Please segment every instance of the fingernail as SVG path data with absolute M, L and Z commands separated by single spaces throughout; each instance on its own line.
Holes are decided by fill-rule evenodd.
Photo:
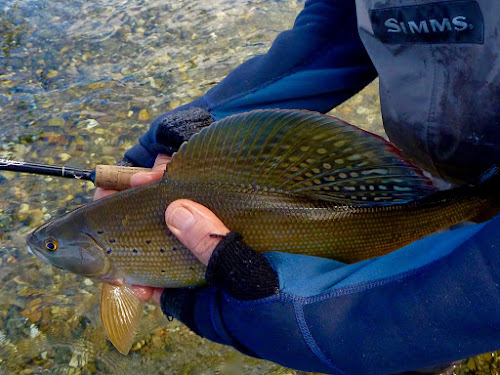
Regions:
M 154 292 L 153 290 L 153 294 L 152 298 L 155 302 L 160 303 L 161 299 L 161 296 L 164 290 L 163 288 L 155 288 Z
M 134 187 L 141 186 L 152 182 L 158 180 L 157 175 L 156 177 L 157 172 L 139 172 L 131 176 L 130 183 L 132 187 Z
M 192 213 L 187 209 L 183 207 L 176 207 L 170 214 L 167 219 L 167 224 L 179 230 L 186 230 L 194 223 L 195 219 Z

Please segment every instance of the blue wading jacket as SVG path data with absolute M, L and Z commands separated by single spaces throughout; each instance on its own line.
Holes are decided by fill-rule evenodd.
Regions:
M 293 108 L 327 112 L 363 88 L 379 74 L 382 111 L 386 130 L 390 138 L 422 167 L 434 174 L 455 182 L 473 181 L 479 173 L 500 159 L 500 63 L 499 50 L 500 1 L 488 0 L 309 0 L 291 29 L 280 34 L 267 54 L 253 58 L 236 69 L 223 81 L 200 98 L 181 108 L 200 107 L 209 111 L 216 120 L 232 114 L 259 108 Z M 211 340 L 234 346 L 243 352 L 294 368 L 334 374 L 387 374 L 441 364 L 500 348 L 500 216 L 485 223 L 468 226 L 421 240 L 386 256 L 350 265 L 319 258 L 271 252 L 265 254 L 279 275 L 281 293 L 263 300 L 242 302 L 227 296 L 223 291 L 210 288 L 200 290 L 195 306 L 197 331 Z M 163 115 L 125 156 L 140 165 L 152 166 L 155 156 L 156 131 Z

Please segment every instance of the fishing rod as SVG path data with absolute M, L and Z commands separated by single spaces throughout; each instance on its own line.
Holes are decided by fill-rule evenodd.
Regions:
M 130 179 L 133 174 L 140 172 L 148 172 L 152 170 L 147 168 L 133 167 L 102 165 L 98 165 L 93 169 L 87 169 L 38 163 L 10 160 L 0 158 L 0 170 L 54 176 L 88 181 L 92 181 L 96 187 L 100 187 L 106 189 L 123 190 L 130 188 Z

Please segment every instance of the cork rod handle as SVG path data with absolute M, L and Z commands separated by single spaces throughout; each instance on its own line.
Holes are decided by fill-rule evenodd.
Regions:
M 130 188 L 130 179 L 133 174 L 140 172 L 149 172 L 152 170 L 148 168 L 132 167 L 119 166 L 103 165 L 98 165 L 95 169 L 95 179 L 94 183 L 96 187 L 100 187 L 106 189 L 120 190 L 124 190 Z

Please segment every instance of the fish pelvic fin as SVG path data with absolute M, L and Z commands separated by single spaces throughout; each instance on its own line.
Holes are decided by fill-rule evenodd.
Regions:
M 143 304 L 136 293 L 130 286 L 126 284 L 118 286 L 111 285 L 107 283 L 103 283 L 101 298 L 101 319 L 108 338 L 118 351 L 123 355 L 127 355 L 134 341 L 137 328 L 143 309 Z
M 227 117 L 204 129 L 182 145 L 169 164 L 164 178 L 170 181 L 182 181 L 204 186 L 232 186 L 243 191 L 256 190 L 300 195 L 310 198 L 352 205 L 387 205 L 404 203 L 422 198 L 434 192 L 435 188 L 416 166 L 406 159 L 396 147 L 382 138 L 333 117 L 315 111 L 279 110 L 258 110 Z

